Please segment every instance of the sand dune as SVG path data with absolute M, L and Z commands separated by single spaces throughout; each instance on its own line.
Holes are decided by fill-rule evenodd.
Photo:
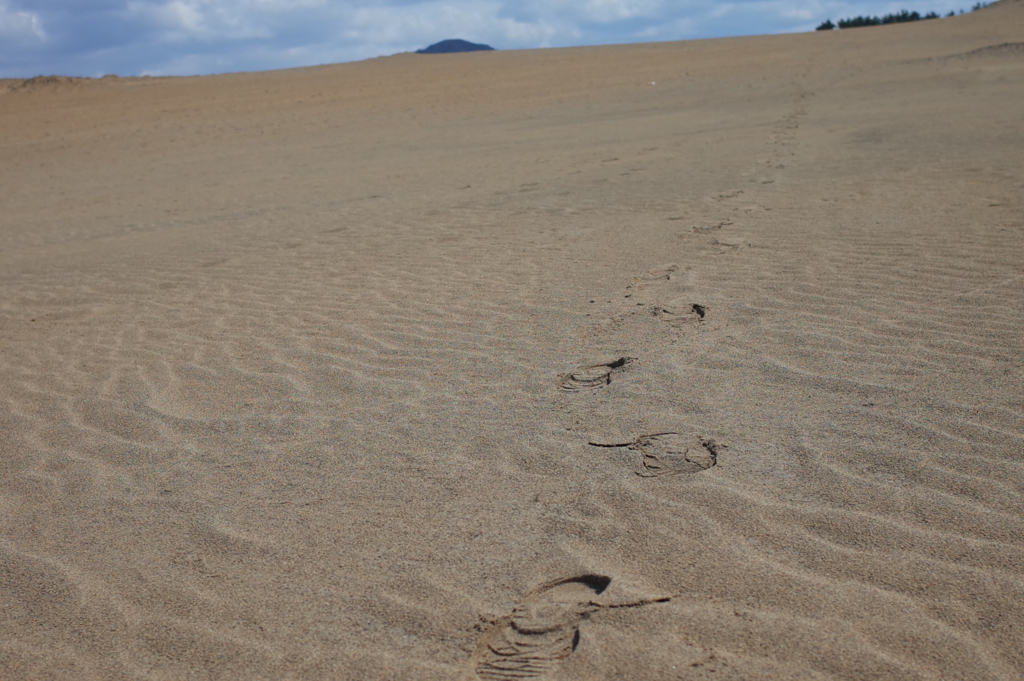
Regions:
M 841 32 L 591 48 L 395 57 L 315 68 L 194 78 L 6 81 L 0 88 L 0 522 L 0 675 L 5 679 L 1018 679 L 1024 677 L 1024 187 L 1023 175 L 1024 3 L 1008 2 L 956 18 Z

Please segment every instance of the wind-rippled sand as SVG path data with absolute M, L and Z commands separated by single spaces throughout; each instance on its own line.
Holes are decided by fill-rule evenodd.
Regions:
M 0 102 L 0 675 L 5 679 L 1018 679 L 1024 676 L 1024 125 L 1024 3 L 1004 3 L 957 18 L 838 32 L 676 43 L 437 56 L 404 55 L 345 65 L 203 78 L 4 81 Z

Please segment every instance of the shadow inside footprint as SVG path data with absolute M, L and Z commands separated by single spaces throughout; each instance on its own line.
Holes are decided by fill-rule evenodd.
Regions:
M 579 624 L 587 615 L 601 607 L 591 601 L 593 597 L 605 591 L 611 582 L 611 578 L 599 575 L 583 575 L 545 584 L 530 592 L 522 602 L 514 608 L 512 614 L 498 620 L 484 635 L 479 646 L 476 671 L 480 678 L 501 681 L 540 677 L 550 670 L 556 662 L 569 656 L 579 645 Z
M 558 389 L 565 391 L 594 390 L 602 387 L 611 383 L 611 375 L 637 359 L 632 357 L 620 357 L 609 362 L 578 366 L 574 372 L 560 375 L 558 379 Z

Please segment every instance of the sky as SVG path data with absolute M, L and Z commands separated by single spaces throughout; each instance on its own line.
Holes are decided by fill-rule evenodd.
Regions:
M 88 76 L 195 75 L 241 71 L 254 71 L 354 61 L 420 49 L 445 39 L 459 38 L 501 49 L 519 49 L 644 42 L 810 31 L 825 20 L 896 12 L 904 8 L 922 13 L 969 10 L 972 3 L 959 0 L 912 0 L 905 2 L 847 2 L 840 0 L 735 0 L 728 2 L 689 0 L 0 0 L 0 78 L 26 78 L 42 75 Z

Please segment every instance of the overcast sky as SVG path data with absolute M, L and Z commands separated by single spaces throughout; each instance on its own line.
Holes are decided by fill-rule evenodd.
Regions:
M 823 21 L 865 14 L 880 15 L 904 8 L 921 12 L 969 9 L 971 4 L 954 0 L 861 3 L 826 0 L 737 0 L 717 3 L 704 0 L 103 0 L 0 0 L 0 77 L 18 78 L 49 74 L 97 77 L 104 75 L 187 75 L 272 69 L 351 61 L 415 50 L 447 38 L 460 38 L 502 49 L 514 49 L 657 41 L 808 31 Z

